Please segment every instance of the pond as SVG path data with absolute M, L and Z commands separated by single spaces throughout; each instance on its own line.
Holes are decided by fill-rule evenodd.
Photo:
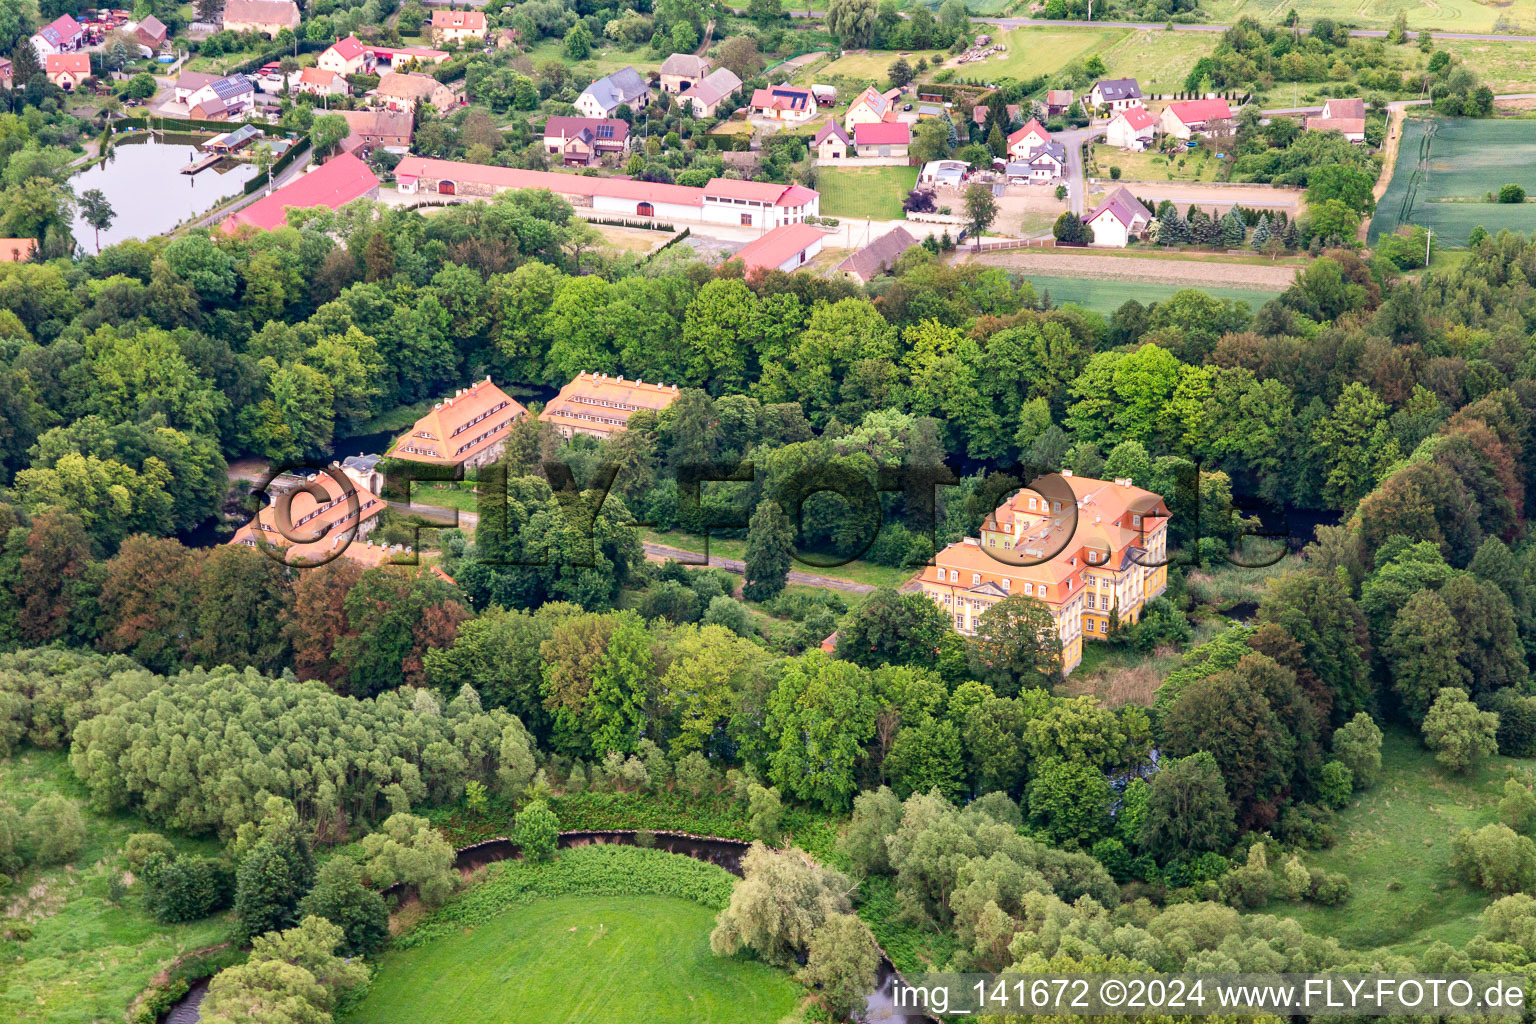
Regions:
M 242 193 L 243 185 L 257 174 L 255 165 L 224 159 L 195 175 L 180 174 L 180 168 L 204 156 L 196 147 L 202 136 L 171 134 L 152 136 L 147 131 L 118 135 L 104 160 L 73 176 L 68 182 L 77 197 L 90 189 L 101 189 L 116 215 L 113 225 L 100 233 L 102 247 L 132 238 L 144 239 L 170 231 L 187 218 L 208 211 L 222 199 Z M 73 228 L 75 240 L 88 251 L 95 251 L 96 232 L 76 213 Z

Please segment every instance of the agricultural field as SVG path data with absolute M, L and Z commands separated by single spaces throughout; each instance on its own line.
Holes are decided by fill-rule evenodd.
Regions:
M 1183 89 L 1186 76 L 1197 61 L 1213 52 L 1220 38 L 1216 33 L 1165 31 L 1131 31 L 1097 51 L 1108 67 L 1111 76 L 1132 76 L 1138 79 L 1144 94 L 1152 95 L 1171 93 Z
M 824 216 L 847 218 L 903 219 L 904 215 L 902 204 L 907 194 L 915 186 L 918 169 L 914 167 L 890 167 L 818 169 L 817 187 L 821 194 L 821 211 Z
M 1389 29 L 1399 10 L 1406 10 L 1410 29 L 1427 28 L 1434 32 L 1486 33 L 1498 31 L 1514 32 L 1536 27 L 1536 16 L 1528 6 L 1483 4 L 1475 0 L 1437 0 L 1433 3 L 1422 3 L 1417 0 L 1364 0 L 1346 5 L 1328 0 L 1212 0 L 1201 8 L 1210 22 L 1227 25 L 1244 16 L 1251 16 L 1266 24 L 1277 24 L 1294 8 L 1304 25 L 1323 17 L 1343 20 L 1361 28 Z
M 1002 37 L 1008 50 L 981 63 L 961 66 L 957 73 L 962 78 L 995 78 L 1008 77 L 1025 79 L 1044 74 L 1054 74 L 1075 59 L 1083 59 L 1133 34 L 1127 29 L 1102 29 L 1040 28 L 1030 27 L 1009 31 Z
M 1536 44 L 1524 42 L 1445 39 L 1436 40 L 1436 48 L 1445 50 L 1475 69 L 1485 84 L 1497 94 L 1536 91 Z
M 129 834 L 155 830 L 133 815 L 100 816 L 86 811 L 87 832 L 84 849 L 65 866 L 23 869 L 6 895 L 0 926 L 0 960 L 6 965 L 0 991 L 0 1019 L 17 1024 L 79 1024 L 83 1021 L 121 1020 L 128 1004 L 173 957 L 226 940 L 231 924 L 226 914 L 182 925 L 159 925 L 140 908 L 138 885 L 117 896 L 109 883 L 125 878 L 120 851 Z M 85 794 L 72 775 L 63 752 L 26 749 L 0 762 L 0 791 L 20 814 L 45 795 L 62 794 L 83 804 Z M 216 856 L 217 844 L 169 837 L 181 850 Z M 21 943 L 5 936 L 20 924 L 30 929 L 30 938 Z
M 1337 907 L 1272 903 L 1267 912 L 1294 919 L 1312 933 L 1333 936 L 1346 946 L 1361 949 L 1388 947 L 1397 954 L 1420 953 L 1434 941 L 1445 941 L 1458 948 L 1477 932 L 1479 915 L 1489 902 L 1488 894 L 1463 886 L 1450 867 L 1452 838 L 1460 831 L 1494 822 L 1505 770 L 1523 762 L 1498 756 L 1461 777 L 1443 771 L 1417 737 L 1401 729 L 1384 729 L 1382 777 L 1372 789 L 1356 793 L 1337 822 L 1338 842 L 1330 849 L 1306 855 L 1305 864 L 1348 875 L 1351 885 L 1351 898 Z
M 1369 228 L 1372 241 L 1406 223 L 1429 228 L 1437 235 L 1440 246 L 1463 246 L 1472 229 L 1481 225 L 1493 230 L 1504 228 L 1529 232 L 1536 229 L 1536 202 L 1512 205 L 1487 202 L 1486 195 L 1511 182 L 1523 185 L 1528 193 L 1536 194 L 1536 121 L 1520 119 L 1500 120 L 1447 119 L 1428 117 L 1406 119 L 1393 176 Z
M 1053 304 L 1075 303 L 1105 314 L 1112 313 L 1127 301 L 1134 299 L 1143 304 L 1165 300 L 1176 292 L 1194 286 L 1184 283 L 1158 283 L 1043 275 L 1029 272 L 1022 275 L 1032 283 L 1037 293 L 1049 292 Z M 1244 301 L 1254 310 L 1280 293 L 1276 290 L 1201 286 L 1200 289 L 1215 298 Z

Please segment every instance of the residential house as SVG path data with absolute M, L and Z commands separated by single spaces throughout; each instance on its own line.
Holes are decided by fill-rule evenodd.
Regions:
M 1216 98 L 1188 101 L 1176 101 L 1169 104 L 1162 113 L 1158 124 L 1164 133 L 1183 140 L 1189 140 L 1196 134 L 1205 133 L 1212 122 L 1231 120 L 1232 113 L 1225 99 Z
M 73 52 L 86 44 L 86 34 L 83 26 L 68 14 L 63 14 L 36 32 L 30 40 L 40 59 L 46 58 L 50 54 Z
M 1089 105 L 1093 111 L 1106 107 L 1113 113 L 1123 110 L 1133 105 L 1144 105 L 1142 92 L 1136 79 L 1127 79 L 1103 80 L 1095 83 L 1087 96 Z
M 707 58 L 691 54 L 673 53 L 663 63 L 660 70 L 660 87 L 662 92 L 677 95 L 686 93 L 704 79 L 713 67 L 713 63 Z
M 223 29 L 235 32 L 258 32 L 274 38 L 285 28 L 297 33 L 301 18 L 297 4 L 291 0 L 226 0 L 223 17 Z
M 21 262 L 30 260 L 37 250 L 38 242 L 36 238 L 0 238 L 0 262 Z
M 315 67 L 307 67 L 302 69 L 296 83 L 296 92 L 319 96 L 344 96 L 349 94 L 350 90 L 345 78 L 335 72 Z
M 487 377 L 437 403 L 397 440 L 387 454 L 391 458 L 432 465 L 474 468 L 492 463 L 500 456 L 513 424 L 527 415 L 527 408 L 508 396 Z
M 1052 614 L 1061 651 L 1061 671 L 1067 675 L 1081 662 L 1083 638 L 1108 639 L 1112 620 L 1127 624 L 1137 622 L 1147 602 L 1166 591 L 1168 509 L 1160 495 L 1135 486 L 1131 479 L 1097 480 L 1062 472 L 1015 493 L 984 520 L 977 537 L 968 537 L 938 553 L 917 578 L 922 591 L 951 618 L 957 631 L 971 636 L 985 610 L 1011 596 L 1021 595 L 1042 601 Z
M 716 116 L 717 110 L 723 102 L 741 88 L 742 82 L 734 72 L 725 68 L 718 68 L 708 74 L 682 98 L 682 103 L 692 105 L 695 117 L 702 118 Z
M 803 186 L 714 178 L 702 188 L 621 178 L 526 170 L 408 156 L 394 169 L 398 190 L 405 194 L 431 193 L 489 198 L 504 191 L 522 189 L 547 189 L 579 209 L 619 216 L 652 218 L 767 228 L 804 221 L 808 217 L 819 216 L 819 193 Z
M 754 91 L 750 104 L 753 111 L 762 117 L 794 123 L 809 120 L 817 111 L 815 100 L 809 90 L 786 85 L 780 85 Z
M 642 410 L 660 412 L 679 397 L 678 385 L 646 383 L 642 380 L 628 381 L 622 376 L 583 372 L 561 389 L 558 395 L 546 405 L 539 418 L 541 423 L 551 424 L 566 440 L 579 433 L 605 440 L 624 429 L 633 413 Z
M 855 125 L 853 132 L 853 143 L 858 157 L 897 157 L 904 158 L 908 157 L 912 137 L 911 126 L 904 122 L 895 121 L 879 123 L 860 123 Z
M 269 230 L 286 225 L 288 207 L 305 208 L 323 206 L 336 210 L 357 199 L 378 197 L 379 180 L 361 159 L 351 153 L 343 152 L 320 166 L 314 168 L 254 203 L 235 212 L 222 222 L 222 229 L 232 233 L 246 224 L 262 230 Z
M 843 160 L 849 156 L 851 143 L 847 132 L 834 120 L 829 120 L 818 132 L 813 141 L 813 148 L 819 161 Z
M 1052 141 L 1052 136 L 1037 120 L 1032 119 L 1029 123 L 1008 135 L 1007 140 L 1008 154 L 1016 158 L 1027 158 L 1030 153 Z
M 76 52 L 49 54 L 44 59 L 44 70 L 48 81 L 66 92 L 73 91 L 91 76 L 89 54 Z
M 1063 144 L 1052 141 L 1038 147 L 1021 160 L 1009 162 L 1004 169 L 1010 183 L 1019 184 L 1046 184 L 1063 177 L 1066 163 L 1066 152 Z
M 173 87 L 175 101 L 182 104 L 191 105 L 193 95 L 218 80 L 220 76 L 213 74 L 183 70 L 178 76 Z
M 507 27 L 495 30 L 488 37 L 498 50 L 514 46 L 519 42 L 520 36 L 518 29 Z
M 835 86 L 820 84 L 812 84 L 811 89 L 818 105 L 823 107 L 837 105 L 838 92 Z
M 438 45 L 469 40 L 479 41 L 485 39 L 488 28 L 486 16 L 483 11 L 471 10 L 433 10 L 430 22 L 430 32 L 433 39 Z
M 1048 90 L 1045 102 L 1047 117 L 1055 117 L 1064 116 L 1072 106 L 1075 98 L 1073 90 L 1065 89 L 1063 90 Z
M 381 74 L 385 71 L 406 71 L 430 65 L 442 64 L 449 59 L 450 54 L 445 50 L 421 47 L 399 47 L 365 44 L 366 51 L 372 58 L 373 73 Z
M 1124 187 L 1120 186 L 1106 198 L 1096 210 L 1085 219 L 1094 234 L 1093 244 L 1111 247 L 1126 247 L 1131 239 L 1142 236 L 1151 222 L 1151 214 L 1143 203 Z
M 819 229 L 809 224 L 800 223 L 777 227 L 749 243 L 730 258 L 742 260 L 748 273 L 757 270 L 779 270 L 790 272 L 797 270 L 821 252 L 826 235 Z
M 972 122 L 978 126 L 985 125 L 989 114 L 989 108 L 987 104 L 978 104 L 972 107 Z M 1009 123 L 1016 121 L 1020 118 L 1020 106 L 1016 104 L 1006 104 L 1005 111 Z M 1006 130 L 1006 124 L 1002 126 Z
M 928 162 L 920 169 L 918 183 L 949 187 L 958 189 L 962 185 L 969 170 L 969 165 L 963 161 L 948 159 L 941 159 Z
M 629 105 L 633 110 L 650 102 L 650 86 L 634 68 L 627 66 L 593 82 L 577 98 L 575 105 L 584 116 L 595 118 L 612 118 L 620 105 Z
M 449 87 L 427 74 L 389 72 L 382 76 L 373 96 L 388 109 L 413 114 L 420 103 L 430 103 L 440 116 L 449 113 L 459 102 L 459 97 Z
M 903 227 L 896 227 L 855 252 L 835 268 L 861 284 L 865 284 L 892 269 L 902 254 L 919 243 L 917 239 Z
M 151 14 L 138 22 L 135 28 L 135 37 L 138 43 L 148 48 L 152 51 L 157 51 L 164 47 L 168 38 L 168 28 L 157 18 Z
M 373 68 L 375 63 L 374 54 L 354 35 L 350 35 L 335 42 L 320 54 L 316 61 L 316 68 L 343 76 L 369 73 Z
M 340 143 L 343 151 L 359 153 L 365 158 L 376 149 L 403 155 L 409 152 L 413 133 L 413 117 L 407 113 L 377 108 L 369 109 L 337 111 L 349 124 L 349 135 Z
M 900 91 L 895 89 L 883 93 L 873 87 L 867 87 L 855 99 L 845 114 L 843 123 L 846 130 L 852 132 L 855 125 L 862 123 L 876 123 L 894 120 L 899 112 L 894 102 L 900 95 Z
M 188 117 L 195 119 L 223 119 L 239 117 L 251 110 L 255 101 L 255 90 L 249 78 L 243 75 L 233 75 L 224 77 L 215 77 L 189 92 L 184 101 L 189 108 Z M 177 90 L 179 99 L 181 90 L 181 79 L 178 79 Z
M 544 130 L 544 148 L 547 153 L 560 156 L 565 165 L 588 166 L 607 153 L 622 154 L 628 150 L 629 125 L 621 119 L 599 119 L 563 116 L 551 116 L 547 121 Z
M 342 556 L 375 565 L 386 562 L 391 549 L 365 540 L 378 523 L 386 504 L 338 465 L 333 463 L 350 486 L 349 490 L 328 473 L 318 473 L 306 487 L 297 487 L 274 498 L 248 523 L 238 529 L 229 543 L 253 547 L 268 546 L 279 551 L 285 564 L 320 564 Z M 280 509 L 284 511 L 283 523 L 278 515 Z M 310 487 L 323 493 L 311 493 Z
M 1155 134 L 1158 121 L 1144 106 L 1136 105 L 1124 109 L 1117 113 L 1106 128 L 1105 137 L 1107 144 L 1126 150 L 1141 151 L 1147 149 Z
M 1365 142 L 1365 106 L 1362 99 L 1327 99 L 1320 117 L 1308 117 L 1305 121 L 1305 131 L 1338 131 L 1350 142 L 1359 143 Z

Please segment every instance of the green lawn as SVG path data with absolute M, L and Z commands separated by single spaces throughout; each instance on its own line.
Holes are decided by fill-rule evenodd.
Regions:
M 627 51 L 615 46 L 595 47 L 587 61 L 572 62 L 565 57 L 563 40 L 559 38 L 547 38 L 536 43 L 525 56 L 536 66 L 550 60 L 572 65 L 571 69 L 578 91 L 596 78 L 627 66 L 633 67 L 643 75 L 648 71 L 658 71 L 662 62 L 655 60 L 649 46 Z
M 129 834 L 155 829 L 131 814 L 104 816 L 88 813 L 86 846 L 72 862 L 59 868 L 23 870 L 5 896 L 9 916 L 29 919 L 32 935 L 26 943 L 0 940 L 0 1020 L 22 1024 L 77 1024 L 100 1021 L 121 1021 L 128 1004 L 174 956 L 226 940 L 231 923 L 226 915 L 184 925 L 159 926 L 139 908 L 140 885 L 131 887 L 119 906 L 108 900 L 108 879 L 123 872 L 120 850 Z M 69 771 L 64 753 L 28 750 L 0 762 L 0 794 L 22 814 L 40 797 L 61 792 L 83 804 L 84 793 Z M 210 855 L 218 853 L 215 843 L 172 839 L 180 848 Z
M 1132 153 L 1101 142 L 1094 145 L 1091 175 L 1103 179 L 1110 178 L 1110 167 L 1121 167 L 1121 180 L 1149 182 L 1176 181 L 1215 181 L 1224 162 L 1216 159 L 1208 149 L 1203 148 L 1169 157 L 1150 151 Z
M 918 171 L 916 167 L 830 168 L 818 166 L 817 187 L 821 194 L 821 212 L 823 216 L 862 219 L 868 217 L 885 220 L 903 219 L 903 201 L 915 185 Z
M 1119 42 L 1132 32 L 1127 29 L 1056 28 L 1031 28 L 1014 29 L 1002 36 L 1007 49 L 1002 55 L 992 57 L 981 63 L 961 66 L 956 73 L 959 78 L 983 78 L 991 80 L 1007 76 L 1022 80 L 1044 74 L 1054 74 L 1074 59 L 1083 58 Z
M 918 568 L 893 568 L 862 561 L 854 561 L 841 566 L 823 567 L 803 563 L 797 560 L 791 563 L 791 571 L 810 573 L 878 587 L 899 587 L 918 573 Z M 660 533 L 647 531 L 642 534 L 642 541 L 677 548 L 702 554 L 704 550 L 704 541 L 700 536 L 679 532 Z M 710 556 L 740 560 L 745 558 L 745 540 L 710 536 L 708 545 Z
M 1305 856 L 1306 864 L 1348 875 L 1353 893 L 1348 901 L 1337 907 L 1272 903 L 1265 911 L 1295 919 L 1311 933 L 1336 937 L 1346 947 L 1366 950 L 1385 945 L 1397 953 L 1417 953 L 1438 939 L 1459 948 L 1477 932 L 1478 916 L 1491 900 L 1485 893 L 1462 886 L 1450 867 L 1452 837 L 1463 828 L 1476 828 L 1494 821 L 1505 767 L 1522 763 L 1502 756 L 1463 777 L 1445 773 L 1415 735 L 1392 729 L 1383 740 L 1383 778 L 1370 790 L 1357 794 L 1338 822 L 1339 841 L 1333 848 Z
M 1098 51 L 1107 66 L 1112 77 L 1125 76 L 1137 78 L 1145 94 L 1168 94 L 1183 89 L 1186 76 L 1198 59 L 1212 53 L 1221 38 L 1214 32 L 1131 31 Z
M 824 67 L 819 76 L 825 78 L 841 75 L 851 79 L 875 83 L 885 86 L 889 84 L 888 68 L 901 54 L 896 51 L 876 51 L 866 50 L 849 52 Z M 907 58 L 914 66 L 919 55 L 933 56 L 923 51 L 910 53 Z M 839 97 L 845 102 L 853 99 L 851 95 Z
M 436 1024 L 450 1017 L 457 1024 L 502 1024 L 513 1021 L 576 1024 L 606 1022 L 774 1024 L 793 1011 L 801 991 L 786 974 L 746 957 L 717 958 L 708 945 L 715 912 L 696 903 L 663 896 L 572 896 L 539 901 L 507 910 L 476 927 L 442 937 L 414 949 L 387 953 L 363 1003 L 345 1019 L 350 1024 Z
M 1167 284 L 1051 276 L 1025 272 L 1024 277 L 1033 284 L 1037 292 L 1048 291 L 1054 304 L 1075 303 L 1106 314 L 1112 313 L 1128 300 L 1134 299 L 1144 304 L 1164 300 L 1176 292 L 1192 286 L 1185 284 Z M 1272 290 L 1214 287 L 1201 287 L 1202 291 L 1215 298 L 1245 301 L 1254 310 L 1280 292 Z

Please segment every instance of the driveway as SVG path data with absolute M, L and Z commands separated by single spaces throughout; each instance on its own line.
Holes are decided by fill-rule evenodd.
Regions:
M 1082 150 L 1083 142 L 1104 135 L 1107 126 L 1091 126 L 1087 128 L 1070 129 L 1055 133 L 1054 139 L 1062 143 L 1067 152 L 1066 178 L 1070 211 L 1080 217 L 1084 214 L 1086 187 Z

